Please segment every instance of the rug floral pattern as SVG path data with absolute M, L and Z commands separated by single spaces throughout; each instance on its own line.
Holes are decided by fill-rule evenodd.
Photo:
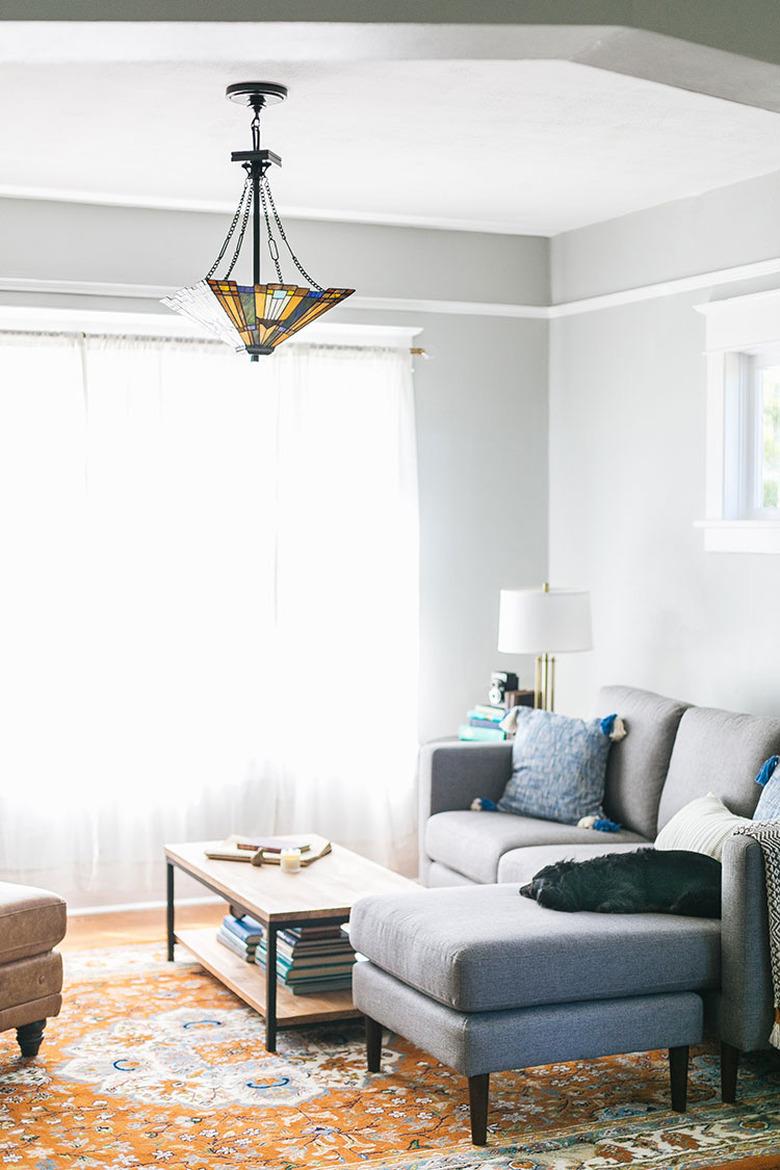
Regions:
M 395 1170 L 597 1170 L 632 1165 L 644 1170 L 707 1167 L 752 1155 L 780 1154 L 780 1058 L 770 1052 L 748 1062 L 741 1077 L 739 1105 L 726 1108 L 718 1100 L 719 1061 L 712 1050 L 697 1051 L 692 1069 L 689 1112 L 678 1116 L 669 1110 L 665 1054 L 643 1054 L 501 1074 L 492 1077 L 489 1146 L 475 1151 L 468 1139 L 468 1111 L 463 1078 L 394 1037 L 385 1049 L 381 1076 L 366 1074 L 361 1029 L 354 1023 L 281 1033 L 277 1055 L 264 1052 L 262 1021 L 194 963 L 166 964 L 156 947 L 131 947 L 66 956 L 66 994 L 62 1016 L 50 1023 L 39 1059 L 21 1061 L 12 1033 L 0 1034 L 0 1167 L 41 1170 L 165 1167 L 169 1170 L 295 1170 L 337 1166 Z

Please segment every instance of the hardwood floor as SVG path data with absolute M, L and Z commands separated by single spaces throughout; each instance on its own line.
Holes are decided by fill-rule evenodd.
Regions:
M 69 918 L 66 936 L 58 949 L 69 950 L 114 946 L 132 943 L 165 942 L 165 908 L 150 910 L 124 911 L 113 913 L 88 915 Z M 226 910 L 226 904 L 176 907 L 176 926 L 195 928 L 217 926 Z

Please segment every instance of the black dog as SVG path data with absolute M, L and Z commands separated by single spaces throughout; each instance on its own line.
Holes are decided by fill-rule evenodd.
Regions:
M 544 867 L 520 891 L 521 895 L 536 900 L 541 906 L 563 911 L 593 911 L 605 913 L 640 913 L 657 912 L 719 919 L 721 912 L 721 863 L 707 856 L 689 851 L 658 851 L 648 848 L 629 853 L 609 854 L 581 862 L 566 860 Z

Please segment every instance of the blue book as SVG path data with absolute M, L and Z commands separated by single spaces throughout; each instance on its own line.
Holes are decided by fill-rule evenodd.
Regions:
M 246 944 L 256 944 L 264 937 L 265 931 L 263 925 L 247 915 L 240 918 L 228 914 L 223 918 L 222 923 L 223 928 L 228 931 Z
M 254 963 L 256 950 L 254 945 L 244 944 L 234 935 L 220 926 L 217 932 L 217 939 L 219 943 L 227 948 L 248 963 Z

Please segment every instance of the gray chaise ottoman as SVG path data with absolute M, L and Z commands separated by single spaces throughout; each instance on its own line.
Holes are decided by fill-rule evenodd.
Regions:
M 469 1077 L 472 1141 L 485 1144 L 489 1072 L 661 1047 L 670 1049 L 673 1109 L 686 1109 L 688 1045 L 701 1041 L 704 1029 L 701 993 L 720 986 L 720 924 L 716 921 L 655 914 L 633 915 L 565 914 L 545 909 L 519 896 L 517 883 L 505 885 L 462 887 L 363 898 L 354 906 L 351 918 L 351 942 L 369 961 L 356 964 L 353 979 L 354 1004 L 367 1016 L 368 1069 L 378 1072 L 383 1024 Z

